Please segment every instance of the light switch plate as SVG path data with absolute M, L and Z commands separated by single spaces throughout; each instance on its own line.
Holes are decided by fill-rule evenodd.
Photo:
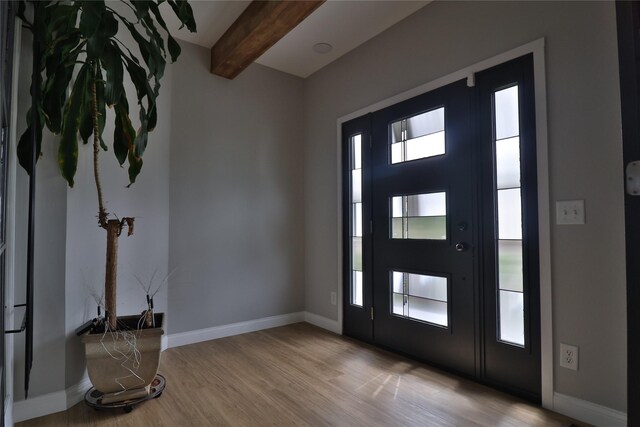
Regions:
M 556 201 L 556 222 L 558 225 L 581 224 L 585 224 L 585 213 L 584 200 L 573 200 L 569 201 Z

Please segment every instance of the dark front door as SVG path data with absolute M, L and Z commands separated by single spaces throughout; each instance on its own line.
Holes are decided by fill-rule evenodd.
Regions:
M 375 339 L 377 343 L 468 374 L 474 374 L 474 340 L 473 207 L 470 175 L 472 142 L 468 124 L 469 110 L 466 81 L 461 81 L 377 112 L 372 115 L 373 223 L 373 298 Z
M 536 153 L 532 55 L 526 56 L 476 74 L 472 88 L 464 79 L 343 124 L 345 189 L 344 194 L 344 333 L 386 347 L 535 400 L 540 400 L 540 336 L 538 264 Z

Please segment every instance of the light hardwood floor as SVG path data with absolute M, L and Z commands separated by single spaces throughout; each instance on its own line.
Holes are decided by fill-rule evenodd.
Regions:
M 34 426 L 278 426 L 517 426 L 557 426 L 584 425 L 479 384 L 453 376 L 425 365 L 347 338 L 330 333 L 306 323 L 292 325 L 170 349 L 163 353 L 160 370 L 167 380 L 167 387 L 160 398 L 143 403 L 128 414 L 118 411 L 95 411 L 81 403 L 66 411 L 16 424 L 21 427 Z

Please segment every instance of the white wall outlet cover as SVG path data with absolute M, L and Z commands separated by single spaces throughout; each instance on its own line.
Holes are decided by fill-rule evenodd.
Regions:
M 568 201 L 556 201 L 556 222 L 558 225 L 581 224 L 585 224 L 585 209 L 584 200 L 572 200 Z
M 560 343 L 560 366 L 569 369 L 574 370 L 578 370 L 578 360 L 579 350 L 577 346 L 570 345 L 568 344 Z

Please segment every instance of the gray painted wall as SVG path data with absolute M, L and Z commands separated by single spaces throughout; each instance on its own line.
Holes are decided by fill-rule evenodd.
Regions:
M 170 334 L 304 310 L 304 255 L 303 132 L 303 80 L 256 64 L 252 65 L 233 81 L 209 74 L 209 49 L 183 43 L 183 53 L 178 63 L 174 65 L 171 142 L 170 217 L 170 266 L 175 272 L 169 288 Z
M 57 144 L 49 137 L 43 140 L 43 157 L 39 162 L 36 176 L 35 247 L 34 284 L 34 354 L 30 385 L 30 396 L 36 396 L 64 389 L 64 361 L 65 279 L 64 275 L 65 253 L 64 247 L 66 227 L 66 192 L 63 180 L 57 176 Z M 16 214 L 15 303 L 25 303 L 26 273 L 26 248 L 28 201 L 28 176 L 22 168 L 18 167 L 16 174 Z M 15 336 L 14 359 L 14 401 L 24 400 L 24 333 Z M 18 123 L 17 136 L 21 135 L 26 125 L 24 120 L 25 114 L 30 105 L 29 89 L 30 79 L 21 79 L 19 83 L 18 112 Z M 20 76 L 31 76 L 31 59 L 29 54 L 21 54 Z M 31 40 L 30 34 L 23 32 L 22 47 L 23 52 L 30 52 Z M 17 328 L 21 323 L 24 309 L 17 309 L 15 323 Z
M 580 346 L 580 369 L 576 372 L 558 368 L 558 356 L 554 355 L 555 391 L 621 410 L 626 412 L 626 350 L 624 232 L 620 111 L 615 14 L 613 2 L 434 2 L 307 79 L 305 83 L 305 237 L 305 308 L 311 312 L 337 320 L 337 307 L 330 305 L 330 292 L 336 290 L 339 276 L 338 245 L 336 123 L 337 118 L 485 59 L 542 37 L 546 39 L 550 180 L 552 209 L 556 200 L 585 199 L 587 224 L 582 226 L 552 226 L 554 346 L 564 342 Z

